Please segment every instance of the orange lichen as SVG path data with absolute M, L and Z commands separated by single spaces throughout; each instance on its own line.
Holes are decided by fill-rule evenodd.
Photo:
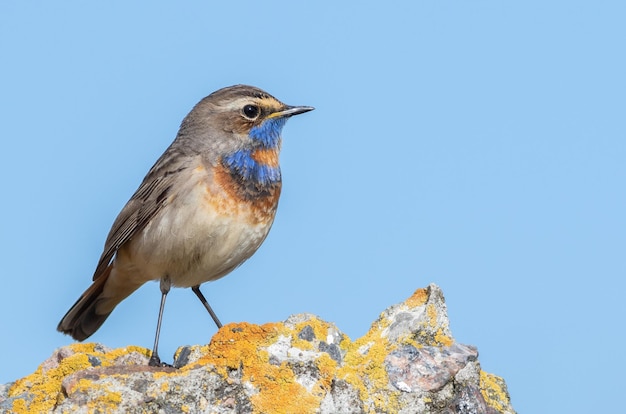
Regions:
M 224 378 L 228 378 L 228 371 L 241 369 L 242 380 L 248 382 L 260 392 L 251 397 L 251 402 L 257 413 L 278 413 L 310 412 L 320 405 L 320 397 L 312 395 L 301 385 L 296 382 L 295 374 L 285 361 L 278 365 L 270 364 L 268 352 L 264 349 L 275 343 L 281 334 L 289 334 L 288 329 L 282 324 L 271 323 L 259 326 L 247 323 L 228 324 L 217 332 L 208 346 L 207 351 L 199 361 L 200 364 L 213 364 L 217 370 Z
M 429 298 L 429 292 L 427 288 L 420 288 L 415 291 L 412 296 L 407 299 L 404 303 L 411 309 L 419 306 L 423 306 Z
M 277 336 L 278 330 L 277 324 L 256 325 L 244 322 L 230 324 L 221 329 L 214 335 L 203 356 L 198 362 L 202 365 L 207 364 L 212 364 L 217 367 L 218 372 L 226 377 L 229 369 L 239 369 L 241 364 L 246 367 L 258 367 L 260 364 L 268 362 L 268 357 L 266 352 L 258 352 L 258 347 L 263 344 L 269 345 L 270 341 Z
M 122 383 L 134 372 L 147 372 L 154 380 L 161 379 L 162 383 L 149 389 L 148 396 L 157 399 L 169 393 L 184 393 L 184 382 L 177 381 L 175 386 L 167 378 L 181 377 L 201 368 L 220 375 L 226 383 L 239 382 L 245 385 L 254 413 L 294 413 L 319 411 L 321 402 L 330 392 L 334 379 L 345 380 L 359 395 L 365 412 L 396 412 L 401 409 L 400 391 L 391 386 L 385 362 L 391 352 L 404 345 L 423 346 L 451 346 L 454 342 L 446 325 L 445 308 L 434 305 L 429 299 L 430 289 L 419 289 L 402 304 L 383 313 L 364 336 L 354 341 L 343 335 L 339 335 L 334 326 L 313 316 L 301 315 L 285 323 L 270 323 L 262 325 L 239 323 L 226 325 L 215 334 L 209 345 L 192 347 L 192 362 L 179 369 L 141 366 L 128 367 L 129 361 L 139 361 L 136 354 L 128 359 L 127 354 L 137 353 L 149 358 L 150 351 L 139 346 L 108 350 L 94 344 L 75 344 L 59 351 L 46 361 L 31 375 L 15 382 L 8 392 L 8 397 L 28 396 L 14 400 L 11 413 L 49 412 L 69 397 L 67 403 L 88 395 L 87 411 L 106 412 L 119 409 L 124 395 L 107 388 L 119 379 Z M 480 389 L 487 403 L 501 413 L 508 408 L 509 402 L 506 386 L 501 378 L 481 371 L 480 376 Z M 421 326 L 411 326 L 410 332 L 400 332 L 389 324 L 397 320 L 397 315 L 421 307 L 413 312 L 413 323 L 420 321 Z M 335 351 L 322 352 L 322 341 L 326 345 L 339 346 L 342 356 L 341 366 L 333 357 L 337 358 Z M 216 401 L 224 406 L 236 406 L 237 402 L 230 397 L 223 401 Z M 181 405 L 180 412 L 194 411 L 193 406 Z M 426 395 L 423 399 L 427 404 L 430 400 Z M 316 369 L 311 370 L 309 364 L 314 364 Z M 207 400 L 205 406 L 215 403 Z M 116 377 L 110 382 L 107 377 Z M 307 335 L 301 335 L 305 328 Z
M 316 363 L 319 370 L 320 377 L 316 385 L 318 387 L 326 392 L 330 391 L 333 378 L 337 369 L 337 362 L 328 355 L 324 353 L 318 359 Z

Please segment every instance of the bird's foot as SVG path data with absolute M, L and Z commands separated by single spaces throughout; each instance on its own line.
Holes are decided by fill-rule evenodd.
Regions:
M 158 355 L 153 354 L 150 359 L 148 365 L 152 367 L 172 367 L 174 366 L 161 361 Z

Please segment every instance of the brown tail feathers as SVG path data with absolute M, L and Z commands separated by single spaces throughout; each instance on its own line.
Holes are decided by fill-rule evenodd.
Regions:
M 57 327 L 58 331 L 71 336 L 78 341 L 83 341 L 97 331 L 110 314 L 112 310 L 104 314 L 99 314 L 96 310 L 102 294 L 104 286 L 109 277 L 111 270 L 110 265 L 103 274 L 95 280 L 92 284 L 81 296 L 65 315 L 59 323 Z

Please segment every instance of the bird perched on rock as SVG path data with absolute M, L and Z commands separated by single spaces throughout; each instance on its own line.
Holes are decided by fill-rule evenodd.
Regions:
M 176 138 L 147 174 L 140 186 L 119 214 L 110 231 L 90 286 L 61 320 L 57 329 L 80 341 L 86 339 L 99 328 L 117 305 L 147 281 L 159 280 L 162 294 L 155 338 L 150 365 L 161 365 L 158 348 L 161 321 L 166 297 L 171 287 L 190 287 L 209 312 L 219 329 L 221 323 L 199 289 L 202 283 L 221 278 L 243 263 L 256 251 L 267 236 L 274 219 L 281 190 L 281 174 L 279 163 L 282 129 L 289 117 L 315 109 L 308 106 L 288 106 L 262 90 L 251 86 L 237 85 L 218 90 L 200 101 L 183 120 Z

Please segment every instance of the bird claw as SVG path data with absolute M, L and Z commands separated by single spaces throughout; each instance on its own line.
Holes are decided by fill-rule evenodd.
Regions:
M 149 361 L 148 365 L 152 367 L 172 367 L 174 366 L 161 361 L 158 355 L 152 355 Z

